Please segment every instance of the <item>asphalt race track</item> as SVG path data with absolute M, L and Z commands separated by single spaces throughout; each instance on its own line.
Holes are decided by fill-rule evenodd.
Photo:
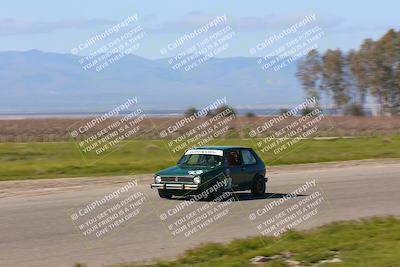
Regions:
M 262 232 L 273 235 L 281 233 L 289 228 L 304 229 L 335 221 L 353 219 L 372 216 L 400 215 L 400 161 L 393 160 L 363 161 L 356 162 L 278 167 L 271 170 L 267 186 L 268 194 L 262 197 L 254 198 L 248 193 L 226 194 L 223 202 L 211 203 L 206 201 L 190 202 L 184 199 L 165 200 L 159 198 L 157 192 L 149 188 L 151 176 L 79 178 L 32 181 L 0 182 L 0 266 L 72 266 L 76 263 L 87 263 L 89 267 L 117 263 L 135 261 L 150 261 L 156 258 L 173 258 L 188 249 L 205 242 L 224 242 L 237 238 L 257 235 Z M 104 198 L 115 192 L 119 193 L 118 197 Z M 117 191 L 124 187 L 128 192 Z M 297 195 L 289 194 L 297 189 Z

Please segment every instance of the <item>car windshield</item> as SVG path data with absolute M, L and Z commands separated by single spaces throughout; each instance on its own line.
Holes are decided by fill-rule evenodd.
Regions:
M 222 156 L 215 155 L 201 154 L 188 154 L 186 155 L 185 155 L 179 160 L 178 165 L 201 166 L 217 166 L 222 164 Z

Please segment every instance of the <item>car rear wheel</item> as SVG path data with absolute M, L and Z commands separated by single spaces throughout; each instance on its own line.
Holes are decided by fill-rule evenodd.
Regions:
M 158 190 L 158 193 L 161 198 L 165 198 L 170 199 L 172 198 L 172 194 L 168 193 L 164 190 Z
M 253 185 L 251 189 L 251 193 L 254 195 L 259 196 L 265 194 L 266 190 L 266 185 L 264 177 L 257 177 L 254 181 Z

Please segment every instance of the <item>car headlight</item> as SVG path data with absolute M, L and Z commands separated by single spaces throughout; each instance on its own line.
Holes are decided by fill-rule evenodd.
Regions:
M 156 184 L 157 183 L 161 183 L 162 179 L 161 180 L 161 176 L 156 176 L 155 179 Z
M 202 183 L 201 182 L 201 177 L 199 176 L 197 176 L 193 178 L 193 183 L 198 184 Z

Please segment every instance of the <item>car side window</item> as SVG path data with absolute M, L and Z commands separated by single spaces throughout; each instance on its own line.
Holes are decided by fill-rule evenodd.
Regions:
M 258 163 L 257 162 L 257 161 L 253 154 L 250 150 L 246 149 L 242 149 L 244 150 L 241 150 L 242 160 L 244 165 L 249 165 Z
M 229 151 L 227 155 L 227 158 L 228 166 L 232 167 L 236 166 L 240 166 L 241 164 L 241 160 L 239 151 Z
M 197 154 L 193 155 L 190 155 L 189 160 L 186 162 L 190 165 L 192 165 L 197 164 L 198 160 L 199 162 L 200 156 L 199 154 L 195 155 Z

